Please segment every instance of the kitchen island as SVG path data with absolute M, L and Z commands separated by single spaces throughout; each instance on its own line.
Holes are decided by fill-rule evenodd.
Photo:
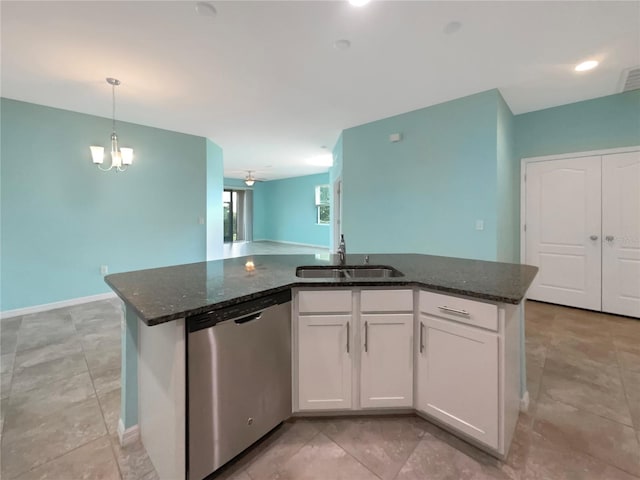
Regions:
M 186 330 L 190 317 L 240 304 L 280 292 L 293 291 L 293 414 L 306 415 L 330 411 L 338 413 L 371 413 L 397 406 L 406 411 L 424 412 L 434 421 L 453 425 L 453 431 L 500 456 L 507 453 L 521 395 L 526 399 L 526 388 L 522 383 L 524 334 L 521 302 L 538 269 L 530 266 L 414 254 L 348 255 L 345 263 L 350 266 L 390 266 L 401 272 L 403 276 L 376 278 L 298 278 L 295 269 L 300 266 L 323 267 L 338 264 L 338 257 L 329 255 L 259 255 L 111 275 L 105 279 L 125 303 L 126 323 L 123 340 L 122 405 L 120 431 L 121 439 L 136 435 L 139 423 L 143 441 L 162 478 L 185 478 L 186 464 L 185 428 L 186 408 Z M 349 372 L 350 383 L 343 389 L 350 402 L 329 406 L 320 402 L 329 392 L 310 391 L 300 379 L 306 376 L 310 350 L 300 350 L 300 343 L 310 340 L 301 325 L 309 319 L 329 320 L 327 312 L 338 322 L 329 324 L 346 326 L 347 354 L 336 367 Z M 373 325 L 402 324 L 407 355 L 415 356 L 410 369 L 402 373 L 404 393 L 378 404 L 375 389 L 387 382 L 367 374 L 361 351 L 355 347 L 363 341 L 367 352 L 367 329 L 371 325 L 372 342 L 378 341 Z M 456 356 L 457 368 L 472 376 L 487 374 L 488 383 L 493 384 L 483 407 L 495 418 L 494 425 L 485 428 L 464 405 L 448 407 L 452 392 L 445 389 L 462 387 L 445 383 L 448 366 L 434 369 L 429 376 L 441 383 L 420 385 L 427 366 L 449 362 L 438 351 L 438 345 L 448 345 L 450 349 L 470 349 L 466 363 L 459 362 L 465 355 Z M 336 291 L 346 300 L 343 307 L 330 296 Z M 344 345 L 344 328 L 339 327 L 335 339 Z M 489 361 L 484 371 L 476 370 L 485 358 Z M 162 423 L 145 421 L 146 417 L 163 418 Z M 380 329 L 381 339 L 394 337 Z M 393 300 L 398 296 L 408 301 L 403 305 Z M 300 308 L 306 297 L 314 301 Z M 374 322 L 381 318 L 391 318 L 391 322 Z M 484 349 L 472 352 L 476 345 L 485 345 Z M 445 305 L 432 303 L 449 298 Z M 484 392 L 468 392 L 481 398 Z M 326 405 L 320 408 L 308 408 L 312 405 Z

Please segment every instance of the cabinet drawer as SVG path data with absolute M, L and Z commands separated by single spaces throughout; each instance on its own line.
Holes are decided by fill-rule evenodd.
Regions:
M 363 290 L 361 293 L 361 312 L 413 312 L 413 290 L 393 290 Z
M 487 329 L 494 331 L 498 331 L 498 310 L 496 305 L 452 296 L 423 291 L 420 291 L 420 311 L 424 313 Z
M 352 310 L 352 292 L 349 290 L 320 290 L 318 291 L 300 291 L 298 294 L 298 307 L 300 313 L 350 313 Z

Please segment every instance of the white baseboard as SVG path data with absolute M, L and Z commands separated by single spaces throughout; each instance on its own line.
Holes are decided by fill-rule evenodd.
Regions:
M 123 448 L 127 446 L 138 441 L 140 437 L 139 425 L 135 425 L 126 429 L 125 430 L 124 425 L 122 419 L 119 419 L 117 428 L 117 432 L 120 444 Z
M 0 318 L 2 319 L 25 315 L 47 311 L 91 302 L 110 299 L 117 298 L 116 294 L 112 292 L 100 294 L 76 298 L 57 302 L 10 310 L 0 312 Z
M 526 390 L 520 401 L 520 411 L 523 412 L 527 412 L 529 407 L 530 401 L 529 392 L 527 391 Z
M 290 245 L 310 247 L 316 248 L 320 248 L 329 250 L 329 246 L 323 245 L 308 244 L 304 243 L 285 241 L 280 240 L 264 239 L 259 239 L 255 240 L 254 238 L 253 242 L 267 242 L 283 244 Z

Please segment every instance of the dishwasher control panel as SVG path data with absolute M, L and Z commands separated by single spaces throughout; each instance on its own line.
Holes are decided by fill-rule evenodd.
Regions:
M 244 317 L 253 315 L 269 307 L 291 301 L 292 296 L 290 290 L 285 291 L 260 297 L 243 302 L 189 317 L 187 319 L 187 327 L 189 333 L 213 326 L 221 322 L 234 319 L 240 320 Z

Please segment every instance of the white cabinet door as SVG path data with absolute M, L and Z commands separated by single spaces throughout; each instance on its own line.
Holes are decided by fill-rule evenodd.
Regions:
M 362 343 L 361 352 L 361 407 L 366 408 L 399 407 L 411 407 L 413 403 L 413 314 L 409 313 L 405 314 L 379 313 L 381 314 L 362 314 L 360 323 Z
M 582 308 L 601 310 L 601 156 L 588 157 L 530 163 L 526 168 L 526 263 L 538 266 L 539 270 L 528 292 L 528 298 Z
M 352 405 L 351 397 L 352 379 L 351 341 L 352 319 L 351 315 L 300 315 L 298 321 L 298 366 L 299 410 L 316 410 L 349 409 Z
M 484 330 L 422 314 L 420 320 L 423 330 L 423 353 L 419 354 L 418 401 L 417 408 L 494 449 L 498 449 L 499 415 L 499 401 L 498 366 L 499 360 L 498 335 Z
M 640 317 L 640 151 L 602 156 L 602 186 L 603 190 L 602 207 L 602 232 L 603 236 L 602 249 L 602 310 L 611 313 Z

